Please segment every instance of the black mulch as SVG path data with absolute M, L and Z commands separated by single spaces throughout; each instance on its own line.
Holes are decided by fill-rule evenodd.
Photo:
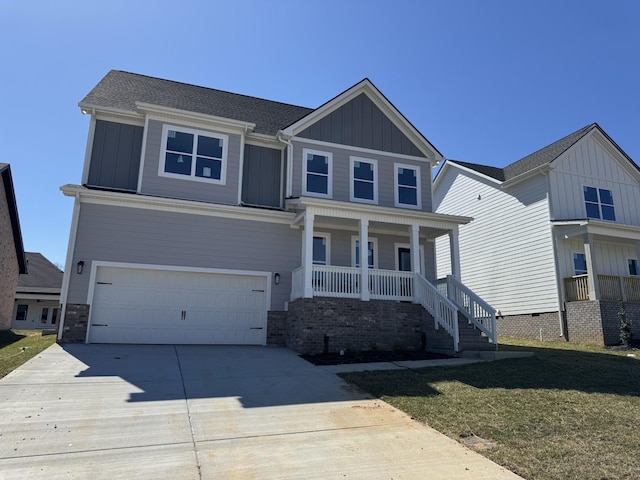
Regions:
M 364 351 L 360 352 L 344 352 L 344 356 L 339 353 L 322 353 L 311 355 L 300 355 L 300 357 L 315 365 L 334 365 L 360 363 L 389 362 L 442 359 L 452 358 L 454 357 L 442 354 L 418 351 Z

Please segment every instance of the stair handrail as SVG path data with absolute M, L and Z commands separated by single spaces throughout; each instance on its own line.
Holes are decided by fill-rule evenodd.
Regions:
M 497 348 L 496 310 L 454 276 L 448 275 L 446 279 L 447 285 L 447 296 L 479 330 L 486 334 L 492 342 Z
M 458 314 L 458 307 L 452 302 L 424 277 L 419 273 L 415 273 L 414 290 L 414 301 L 422 306 L 434 319 L 435 327 L 436 331 L 440 326 L 453 337 L 453 344 L 455 353 L 459 351 L 459 337 Z

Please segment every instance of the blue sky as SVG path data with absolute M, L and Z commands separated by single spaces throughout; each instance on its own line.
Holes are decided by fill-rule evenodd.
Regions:
M 11 163 L 25 248 L 41 252 L 52 261 L 64 265 L 73 203 L 58 190 L 61 185 L 80 182 L 89 122 L 76 105 L 110 69 L 118 69 L 315 108 L 367 76 L 446 157 L 497 166 L 506 165 L 590 123 L 597 122 L 636 162 L 640 161 L 640 2 L 634 0 L 582 1 L 453 0 L 391 1 L 368 0 L 278 1 L 142 1 L 0 0 L 0 53 L 2 61 L 0 80 L 0 125 L 4 140 L 0 161 Z

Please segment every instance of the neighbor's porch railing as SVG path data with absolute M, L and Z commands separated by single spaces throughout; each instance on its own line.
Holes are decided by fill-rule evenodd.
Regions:
M 598 274 L 597 277 L 601 300 L 616 300 L 620 299 L 624 301 L 640 301 L 640 276 L 621 276 Z M 564 278 L 565 296 L 567 302 L 587 300 L 592 300 L 589 295 L 588 274 Z
M 496 311 L 488 303 L 459 281 L 456 277 L 450 275 L 443 279 L 439 279 L 435 282 L 436 288 L 456 305 L 473 325 L 485 334 L 491 340 L 493 344 L 497 345 Z

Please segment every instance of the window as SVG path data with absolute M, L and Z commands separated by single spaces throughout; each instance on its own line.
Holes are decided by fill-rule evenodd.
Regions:
M 18 304 L 17 309 L 16 316 L 16 320 L 23 321 L 27 320 L 28 306 L 29 305 L 23 304 Z
M 57 318 L 59 310 L 58 308 L 54 308 L 52 312 L 51 323 L 53 325 L 55 325 L 57 321 Z
M 603 189 L 599 189 L 592 187 L 584 186 L 584 195 L 587 218 L 591 218 L 615 221 L 614 201 L 611 190 Z
M 368 242 L 368 264 L 369 268 L 377 268 L 377 238 L 370 238 Z M 355 267 L 360 267 L 360 249 L 359 238 L 356 236 L 352 236 L 352 255 L 353 253 L 352 265 Z
M 629 259 L 628 261 L 629 271 L 629 275 L 633 276 L 637 276 L 640 275 L 640 270 L 637 259 Z
M 163 130 L 163 139 L 159 175 L 180 178 L 189 178 L 193 180 L 202 181 L 220 184 L 225 184 L 227 148 L 228 136 L 179 127 L 165 126 Z
M 330 265 L 329 252 L 329 234 L 322 234 L 320 235 L 315 235 L 313 238 L 313 264 L 318 265 Z
M 395 206 L 400 207 L 421 208 L 420 168 L 416 166 L 395 164 L 394 169 Z
M 575 275 L 582 275 L 587 274 L 587 270 L 585 254 L 581 253 L 574 253 L 573 256 L 574 265 L 574 269 Z
M 325 197 L 330 198 L 332 195 L 332 155 L 329 153 L 303 149 L 303 193 L 312 196 Z
M 377 203 L 377 162 L 374 160 L 362 159 L 364 158 L 350 157 L 350 200 L 354 201 L 370 203 Z
M 42 308 L 41 318 L 40 320 L 42 324 L 46 324 L 48 319 L 49 308 L 45 307 Z

